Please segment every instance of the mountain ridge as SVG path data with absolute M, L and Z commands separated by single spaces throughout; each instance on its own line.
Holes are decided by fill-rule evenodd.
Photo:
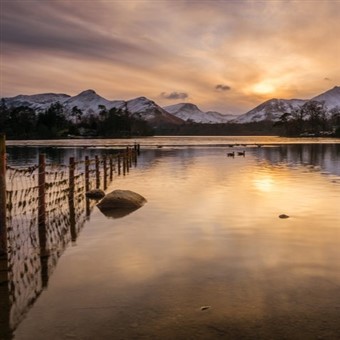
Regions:
M 340 106 L 340 86 L 336 86 L 310 99 L 284 99 L 272 98 L 260 104 L 251 110 L 243 114 L 239 115 L 224 114 L 213 111 L 202 112 L 196 104 L 190 103 L 180 103 L 163 107 L 160 106 L 155 102 L 143 96 L 138 97 L 128 100 L 109 100 L 99 95 L 92 89 L 85 90 L 74 96 L 62 93 L 46 93 L 30 95 L 18 95 L 14 97 L 4 98 L 6 105 L 14 107 L 25 105 L 30 107 L 38 112 L 46 110 L 52 103 L 59 102 L 63 106 L 67 115 L 71 115 L 72 108 L 75 106 L 82 111 L 84 115 L 99 115 L 99 105 L 104 105 L 107 110 L 114 108 L 129 112 L 133 116 L 145 120 L 155 127 L 164 124 L 169 124 L 180 125 L 186 123 L 203 123 L 208 124 L 233 123 L 239 124 L 257 122 L 266 120 L 271 121 L 277 121 L 281 117 L 283 113 L 289 113 L 308 102 L 314 100 L 323 102 L 328 111 Z

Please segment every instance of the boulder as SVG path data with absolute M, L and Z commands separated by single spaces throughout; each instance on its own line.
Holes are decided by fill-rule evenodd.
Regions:
M 101 211 L 107 210 L 118 209 L 133 209 L 131 210 L 137 209 L 141 207 L 146 203 L 146 199 L 142 196 L 132 191 L 128 190 L 115 190 L 105 196 L 97 205 Z
M 103 190 L 97 189 L 93 189 L 89 191 L 85 194 L 87 198 L 94 199 L 100 199 L 104 197 L 105 196 L 105 192 Z

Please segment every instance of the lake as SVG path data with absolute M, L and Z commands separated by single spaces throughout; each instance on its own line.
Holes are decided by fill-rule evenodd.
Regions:
M 275 137 L 155 137 L 136 140 L 142 146 L 138 164 L 127 176 L 115 176 L 105 192 L 117 189 L 132 190 L 146 197 L 147 203 L 143 207 L 121 218 L 107 218 L 95 205 L 79 230 L 76 239 L 67 238 L 56 260 L 48 263 L 44 278 L 41 273 L 42 262 L 30 267 L 25 276 L 16 278 L 10 284 L 22 287 L 15 301 L 10 301 L 1 318 L 9 323 L 9 338 L 22 339 L 207 339 L 225 338 L 234 339 L 340 339 L 340 139 L 286 139 Z M 8 141 L 8 163 L 12 166 L 25 166 L 36 164 L 39 152 L 45 152 L 48 161 L 66 164 L 69 156 L 80 158 L 133 144 L 135 140 L 72 140 L 68 141 Z M 35 256 L 34 245 L 25 243 L 31 258 Z M 235 152 L 234 158 L 226 155 Z M 289 218 L 279 218 L 283 213 Z

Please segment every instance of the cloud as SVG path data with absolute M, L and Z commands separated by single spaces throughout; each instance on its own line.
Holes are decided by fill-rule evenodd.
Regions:
M 231 87 L 227 85 L 219 84 L 215 86 L 215 90 L 218 91 L 227 91 L 231 90 Z
M 14 96 L 20 93 L 60 92 L 74 94 L 91 87 L 109 99 L 128 99 L 142 95 L 154 100 L 167 101 L 189 98 L 205 110 L 232 110 L 236 113 L 243 113 L 267 98 L 259 97 L 253 90 L 258 84 L 267 83 L 272 84 L 276 91 L 266 96 L 282 98 L 304 98 L 324 91 L 330 81 L 337 85 L 340 81 L 339 46 L 337 34 L 340 29 L 340 2 L 332 0 L 316 1 L 257 1 L 253 0 L 233 1 L 152 0 L 106 1 L 63 1 L 57 0 L 1 1 L 2 49 L 0 92 L 3 96 Z M 186 92 L 171 91 L 184 88 Z M 228 102 L 224 100 L 227 92 Z
M 183 92 L 172 92 L 168 94 L 169 93 L 162 92 L 160 97 L 171 100 L 184 99 L 188 98 L 188 94 Z

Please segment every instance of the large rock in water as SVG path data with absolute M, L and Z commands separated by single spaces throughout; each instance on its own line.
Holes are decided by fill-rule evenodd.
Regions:
M 137 209 L 141 207 L 146 203 L 146 199 L 142 196 L 132 191 L 128 190 L 115 190 L 105 196 L 97 205 L 100 210 L 103 211 L 118 209 L 122 209 L 133 210 Z

